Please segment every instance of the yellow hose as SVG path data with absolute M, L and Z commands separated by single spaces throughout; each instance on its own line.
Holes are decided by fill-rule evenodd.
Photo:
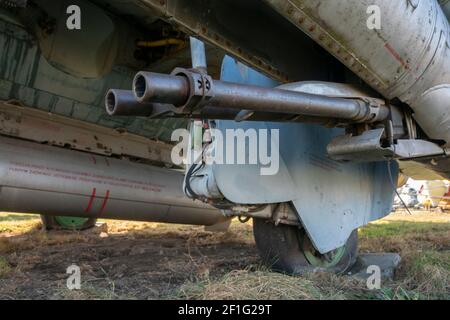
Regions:
M 151 47 L 149 48 L 155 47 L 159 47 L 171 45 L 176 45 L 181 46 L 185 44 L 186 42 L 183 40 L 178 39 L 174 38 L 167 38 L 169 39 L 165 39 L 153 41 L 139 41 L 137 42 L 137 46 L 142 47 Z

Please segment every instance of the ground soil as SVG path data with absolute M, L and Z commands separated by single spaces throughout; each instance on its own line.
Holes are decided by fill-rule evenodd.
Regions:
M 104 227 L 79 233 L 75 236 L 69 231 L 53 231 L 45 236 L 46 240 L 38 239 L 37 243 L 43 242 L 44 246 L 31 243 L 22 250 L 15 250 L 5 256 L 14 275 L 0 281 L 0 299 L 17 298 L 24 299 L 64 298 L 72 293 L 66 290 L 67 269 L 72 263 L 81 267 L 82 282 L 92 286 L 84 295 L 102 298 L 124 298 L 155 299 L 166 297 L 175 289 L 187 281 L 206 276 L 217 276 L 258 263 L 258 257 L 252 240 L 245 237 L 236 237 L 236 233 L 251 233 L 251 225 L 233 225 L 230 232 L 220 234 L 204 232 L 202 227 L 180 226 L 159 226 L 155 224 L 144 224 L 108 221 L 108 232 L 104 232 Z M 9 235 L 8 242 L 25 244 L 43 236 L 38 226 L 27 234 Z M 131 226 L 139 228 L 128 232 L 123 230 Z
M 202 227 L 104 220 L 102 226 L 83 232 L 59 231 L 45 232 L 42 228 L 39 217 L 15 214 L 0 214 L 0 299 L 139 299 L 186 298 L 214 298 L 214 291 L 219 291 L 221 282 L 231 281 L 228 275 L 243 277 L 236 283 L 243 283 L 248 275 L 262 270 L 253 239 L 251 223 L 243 224 L 234 221 L 228 233 L 213 233 L 204 231 Z M 375 225 L 371 225 L 360 234 L 362 251 L 389 251 L 402 253 L 409 264 L 405 268 L 407 274 L 416 264 L 415 251 L 434 252 L 445 259 L 449 258 L 450 215 L 446 213 L 421 213 L 410 216 L 403 212 L 395 214 Z M 68 276 L 65 269 L 74 263 L 81 268 L 82 290 L 68 290 L 66 284 Z M 403 274 L 398 285 L 413 289 L 418 288 L 428 295 L 436 288 L 427 285 L 427 292 L 422 290 L 422 284 L 406 282 L 419 277 L 418 273 L 413 275 Z M 440 277 L 437 284 L 448 281 L 449 274 L 448 264 L 439 264 Z M 275 285 L 270 283 L 271 273 L 266 273 L 269 297 Z M 195 294 L 183 291 L 186 284 L 195 285 Z M 319 298 L 336 297 L 335 293 L 327 297 L 321 286 Z M 450 284 L 436 290 L 445 296 Z M 246 294 L 237 290 L 235 299 Z M 227 291 L 221 297 L 229 297 Z M 212 293 L 205 294 L 210 287 Z M 287 279 L 286 284 L 295 280 Z M 344 290 L 341 284 L 338 290 Z M 280 298 L 292 296 L 281 295 Z

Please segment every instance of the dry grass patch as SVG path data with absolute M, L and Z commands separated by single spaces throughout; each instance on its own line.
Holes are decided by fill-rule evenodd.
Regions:
M 7 216 L 8 220 L 4 220 L 0 218 L 0 237 L 8 237 L 16 235 L 19 235 L 35 231 L 40 229 L 42 225 L 40 219 L 32 216 L 30 219 L 20 219 L 16 221 L 12 219 L 15 217 L 11 214 Z
M 384 281 L 381 290 L 371 290 L 367 289 L 366 281 L 350 277 L 325 274 L 315 274 L 304 277 L 294 277 L 271 272 L 258 266 L 255 270 L 236 270 L 215 279 L 206 278 L 188 282 L 176 292 L 175 297 L 187 299 L 318 299 L 373 299 L 396 300 L 437 299 L 450 299 L 450 215 L 440 215 L 425 213 L 411 215 L 401 214 L 392 215 L 385 219 L 372 223 L 359 231 L 361 252 L 397 252 L 402 256 L 402 262 L 394 281 Z
M 0 279 L 8 275 L 11 271 L 11 267 L 5 257 L 0 256 Z
M 137 254 L 129 257 L 135 258 L 133 270 L 145 275 L 149 266 L 144 264 L 146 252 L 154 252 L 144 245 L 151 242 L 153 246 L 161 246 L 160 252 L 172 252 L 173 256 L 167 258 L 166 269 L 152 273 L 154 278 L 143 288 L 137 286 L 132 274 L 126 278 L 131 289 L 116 291 L 108 284 L 102 285 L 96 282 L 86 282 L 81 291 L 70 291 L 62 287 L 47 297 L 57 299 L 109 299 L 132 298 L 133 289 L 143 291 L 152 290 L 153 286 L 164 287 L 170 282 L 165 276 L 184 279 L 163 293 L 158 291 L 158 298 L 185 299 L 398 299 L 450 299 L 450 214 L 415 213 L 411 216 L 401 212 L 366 226 L 359 231 L 361 252 L 395 252 L 401 254 L 402 260 L 394 281 L 382 282 L 382 290 L 368 291 L 365 281 L 351 277 L 317 274 L 301 277 L 295 277 L 271 272 L 264 267 L 259 266 L 256 256 L 251 260 L 246 256 L 254 246 L 251 223 L 244 224 L 234 221 L 229 232 L 223 233 L 204 232 L 204 227 L 107 220 L 108 241 L 100 238 L 98 230 L 82 232 L 54 231 L 50 233 L 42 232 L 39 217 L 18 215 L 18 219 L 14 221 L 14 215 L 0 215 L 0 251 L 8 260 L 0 258 L 0 274 L 9 275 L 6 279 L 11 279 L 12 267 L 16 278 L 22 270 L 34 269 L 35 262 L 30 262 L 25 259 L 35 259 L 31 250 L 46 246 L 71 244 L 76 249 L 78 243 L 91 243 L 95 246 L 102 240 L 102 246 L 92 252 L 105 249 L 111 257 L 127 251 L 117 247 L 118 239 L 139 243 Z M 175 260 L 182 264 L 193 263 L 200 272 L 189 271 L 189 278 L 185 273 L 189 268 L 170 267 Z M 180 254 L 190 259 L 181 258 L 177 260 Z M 247 248 L 239 254 L 241 246 Z M 123 295 L 130 293 L 130 297 Z
M 313 281 L 305 278 L 297 278 L 261 269 L 256 271 L 244 270 L 235 270 L 215 280 L 205 279 L 193 282 L 189 282 L 180 287 L 175 294 L 175 298 L 198 300 L 208 299 L 219 300 L 237 300 L 241 299 L 248 300 L 257 300 L 261 299 L 268 300 L 279 300 L 277 299 L 292 300 L 319 299 L 330 298 L 330 296 L 324 296 L 322 292 L 316 287 Z M 341 298 L 340 295 L 336 295 L 331 298 Z
M 44 246 L 51 246 L 73 243 L 94 242 L 99 236 L 93 237 L 82 232 L 60 231 L 56 231 L 51 233 L 47 233 L 39 229 L 34 232 L 20 236 L 8 237 L 0 238 L 0 254 L 10 254 L 16 252 L 27 250 L 30 250 Z
M 413 252 L 404 255 L 402 264 L 398 273 L 398 277 L 397 282 L 399 287 L 403 288 L 408 292 L 413 292 L 417 298 L 424 299 L 450 299 L 450 251 L 442 252 L 429 250 L 421 252 Z
M 115 293 L 113 289 L 96 286 L 92 284 L 86 283 L 82 283 L 81 290 L 70 290 L 66 288 L 61 288 L 50 298 L 53 300 L 61 300 L 59 299 L 67 300 L 106 300 L 129 299 L 133 299 L 133 297 L 126 296 L 122 296 Z

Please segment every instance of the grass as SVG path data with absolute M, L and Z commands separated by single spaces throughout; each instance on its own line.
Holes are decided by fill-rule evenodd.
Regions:
M 368 252 L 398 252 L 402 258 L 402 262 L 397 272 L 395 281 L 389 283 L 377 293 L 380 299 L 450 299 L 450 214 L 420 213 L 415 213 L 411 216 L 404 213 L 392 215 L 382 220 L 372 223 L 359 231 L 360 241 L 360 250 Z
M 0 236 L 6 236 L 9 234 L 22 234 L 27 233 L 34 230 L 39 230 L 41 227 L 41 222 L 39 216 L 33 215 L 28 215 L 26 219 L 24 215 L 17 215 L 19 219 L 14 219 L 16 215 L 14 214 L 0 214 Z
M 15 223 L 18 221 L 30 220 L 34 220 L 38 219 L 38 216 L 37 215 L 29 214 L 23 214 L 8 213 L 4 213 L 0 215 L 0 222 L 11 221 Z
M 52 297 L 52 299 L 77 300 L 104 300 L 127 299 L 133 299 L 133 297 L 124 296 L 120 296 L 115 293 L 113 289 L 99 287 L 89 283 L 81 283 L 81 290 L 70 290 L 66 288 L 60 288 Z
M 326 274 L 317 274 L 304 277 L 294 277 L 273 273 L 262 267 L 257 266 L 254 271 L 244 270 L 237 270 L 215 279 L 207 278 L 189 282 L 177 290 L 175 297 L 187 299 L 370 299 L 393 300 L 441 299 L 450 300 L 450 215 L 437 215 L 425 213 L 421 213 L 410 216 L 400 213 L 370 224 L 359 230 L 360 244 L 360 251 L 367 252 L 397 252 L 402 256 L 402 262 L 394 281 L 385 281 L 380 290 L 368 290 L 365 280 Z
M 417 222 L 401 221 L 396 222 L 392 221 L 383 221 L 383 222 L 371 224 L 364 228 L 360 230 L 360 235 L 366 238 L 378 238 L 406 236 L 413 234 L 434 233 L 444 233 L 448 231 L 450 227 L 450 223 Z
M 5 257 L 0 256 L 0 279 L 6 276 L 11 272 L 11 268 Z
M 249 300 L 263 299 L 268 300 L 283 299 L 288 300 L 321 299 L 325 297 L 319 288 L 315 286 L 313 281 L 306 279 L 299 279 L 295 281 L 289 276 L 268 271 L 262 268 L 259 270 L 235 270 L 216 280 L 212 280 L 208 278 L 194 282 L 189 282 L 180 287 L 174 294 L 174 298 L 201 300 L 206 299 L 215 299 L 236 300 L 240 299 Z M 338 295 L 332 298 L 339 298 Z
M 371 299 L 394 300 L 439 299 L 450 300 L 450 214 L 440 214 L 421 212 L 415 212 L 412 216 L 399 212 L 379 221 L 370 224 L 359 230 L 360 252 L 395 252 L 401 255 L 402 261 L 393 281 L 383 281 L 381 290 L 368 290 L 364 280 L 327 274 L 316 274 L 303 277 L 293 277 L 273 272 L 260 265 L 252 265 L 229 271 L 200 273 L 168 293 L 165 297 L 172 299 L 292 299 Z M 69 232 L 60 232 L 49 234 L 42 232 L 38 215 L 26 220 L 21 214 L 16 221 L 13 214 L 4 215 L 0 214 L 0 256 L 0 278 L 12 276 L 15 272 L 8 262 L 8 255 L 13 255 L 22 250 L 31 250 L 39 246 L 47 246 L 99 241 L 98 235 L 90 236 L 85 233 Z M 108 235 L 122 235 L 135 239 L 145 239 L 149 237 L 169 237 L 174 234 L 189 246 L 219 243 L 230 238 L 239 243 L 253 244 L 251 226 L 237 223 L 232 223 L 232 231 L 224 234 L 205 233 L 198 227 L 108 220 Z M 93 283 L 87 283 L 80 292 L 61 288 L 53 298 L 70 299 L 106 299 L 133 298 L 133 294 L 127 295 L 119 294 L 109 287 L 101 287 Z
M 1 231 L 0 234 L 0 254 L 9 254 L 20 251 L 33 249 L 42 246 L 63 245 L 63 244 L 88 242 L 94 240 L 85 236 L 79 232 L 74 232 L 72 233 L 68 231 L 64 233 L 60 233 L 50 236 L 41 230 L 40 223 L 36 221 L 36 225 L 25 228 L 11 228 L 6 230 L 10 231 L 13 230 L 14 234 L 18 230 L 29 230 L 29 233 L 26 233 L 22 236 L 1 237 Z

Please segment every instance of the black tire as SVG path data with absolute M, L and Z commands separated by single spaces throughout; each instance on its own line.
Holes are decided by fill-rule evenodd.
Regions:
M 310 241 L 305 231 L 295 226 L 281 225 L 276 226 L 272 221 L 261 219 L 253 219 L 253 228 L 256 245 L 263 262 L 275 271 L 295 275 L 299 275 L 319 270 L 338 274 L 343 273 L 351 268 L 355 263 L 357 259 L 358 243 L 358 237 L 357 230 L 353 231 L 343 249 L 344 251 L 338 263 L 330 267 L 317 266 L 310 263 L 305 255 L 304 248 L 305 241 Z
M 53 230 L 76 230 L 80 231 L 89 229 L 94 227 L 98 219 L 94 218 L 89 218 L 84 224 L 80 226 L 75 228 L 71 228 L 65 227 L 59 224 L 55 218 L 54 216 L 42 215 L 40 215 L 44 230 L 48 231 Z

